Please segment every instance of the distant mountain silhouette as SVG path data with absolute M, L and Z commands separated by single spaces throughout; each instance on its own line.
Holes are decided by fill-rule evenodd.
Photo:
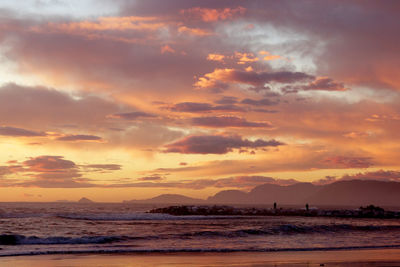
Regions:
M 207 202 L 211 203 L 222 204 L 244 204 L 249 202 L 250 201 L 248 195 L 248 193 L 238 190 L 225 190 L 219 192 L 213 196 L 212 196 L 207 199 Z
M 158 203 L 175 204 L 199 204 L 204 203 L 204 200 L 200 199 L 193 198 L 182 195 L 176 194 L 163 194 L 156 197 L 148 199 L 141 200 L 137 200 L 123 201 L 126 203 L 155 203 L 160 204 Z
M 274 184 L 264 184 L 256 187 L 248 193 L 237 190 L 228 190 L 222 191 L 213 196 L 208 198 L 207 201 L 211 203 L 226 204 L 270 204 L 276 202 L 282 204 L 303 204 L 305 199 L 309 198 L 321 188 L 310 183 L 297 183 L 297 184 L 286 186 L 282 186 Z
M 347 181 L 340 181 L 325 185 L 315 185 L 311 183 L 299 183 L 287 186 L 283 186 L 274 184 L 265 184 L 257 186 L 247 193 L 239 190 L 227 190 L 221 191 L 205 200 L 192 198 L 186 196 L 175 194 L 165 194 L 149 199 L 141 200 L 123 201 L 129 203 L 154 203 L 177 204 L 256 204 L 272 205 L 275 201 L 278 205 L 305 205 L 305 203 L 312 205 L 352 206 L 376 205 L 387 206 L 400 206 L 400 182 L 390 182 L 366 180 L 351 180 Z
M 80 203 L 93 203 L 95 202 L 85 197 L 83 197 L 77 202 Z
M 250 203 L 271 203 L 275 202 L 283 204 L 303 204 L 304 200 L 316 193 L 320 190 L 320 186 L 317 186 L 310 183 L 299 183 L 287 186 L 283 186 L 272 184 L 266 184 L 258 186 L 249 192 Z
M 287 186 L 282 186 L 274 184 L 264 184 L 256 187 L 247 193 L 239 190 L 227 190 L 219 192 L 215 195 L 208 198 L 206 202 L 220 204 L 268 204 L 272 205 L 275 202 L 279 204 L 294 205 L 303 205 L 308 202 L 311 205 L 355 206 L 368 205 L 370 204 L 388 206 L 400 206 L 400 182 L 391 182 L 364 180 L 350 180 L 348 181 L 340 181 L 321 186 L 316 185 L 309 183 L 299 183 Z
M 375 181 L 371 180 L 350 180 L 346 181 L 340 181 L 324 186 L 316 193 L 307 199 L 308 203 L 323 205 L 354 205 L 358 206 L 372 204 L 386 206 L 400 206 L 400 183 L 398 182 Z

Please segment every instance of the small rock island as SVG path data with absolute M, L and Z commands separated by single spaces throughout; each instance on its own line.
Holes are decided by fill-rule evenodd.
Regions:
M 79 203 L 86 204 L 93 203 L 95 202 L 85 197 L 83 197 L 77 202 Z

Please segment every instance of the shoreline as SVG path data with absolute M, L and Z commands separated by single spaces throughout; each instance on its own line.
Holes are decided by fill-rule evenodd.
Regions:
M 160 253 L 158 252 L 150 253 L 132 253 L 110 254 L 105 253 L 99 254 L 66 254 L 48 255 L 18 256 L 2 257 L 0 260 L 0 266 L 13 266 L 17 267 L 28 266 L 34 267 L 67 266 L 75 267 L 80 266 L 111 266 L 115 267 L 130 266 L 286 266 L 290 265 L 303 266 L 349 266 L 348 263 L 352 266 L 400 266 L 400 249 L 389 249 L 360 249 L 346 250 L 324 251 L 291 251 L 269 252 L 181 252 Z

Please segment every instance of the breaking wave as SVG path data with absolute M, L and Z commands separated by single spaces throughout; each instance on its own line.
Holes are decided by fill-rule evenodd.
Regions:
M 322 234 L 342 232 L 359 231 L 400 231 L 400 225 L 390 225 L 384 226 L 368 225 L 358 226 L 346 224 L 326 225 L 303 226 L 299 226 L 290 224 L 286 224 L 264 229 L 243 229 L 232 231 L 199 231 L 191 233 L 185 233 L 181 236 L 188 237 L 239 237 L 253 235 L 280 235 L 303 234 L 311 234 L 318 233 Z

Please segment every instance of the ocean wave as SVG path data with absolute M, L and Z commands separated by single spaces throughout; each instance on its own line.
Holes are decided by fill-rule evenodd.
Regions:
M 57 214 L 57 217 L 65 219 L 84 220 L 90 220 L 97 221 L 95 220 L 114 221 L 137 220 L 167 220 L 175 217 L 175 216 L 167 214 L 159 214 L 137 213 L 125 214 L 127 213 L 120 214 L 106 213 L 102 213 L 100 214 Z
M 28 236 L 13 234 L 4 234 L 0 236 L 0 245 L 45 245 L 68 244 L 102 244 L 115 242 L 124 240 L 128 239 L 127 237 L 115 236 L 95 236 L 73 237 L 50 237 L 42 238 L 34 236 Z
M 173 235 L 169 234 L 165 236 L 162 234 L 157 235 L 131 236 L 91 236 L 73 237 L 55 236 L 47 237 L 27 236 L 16 234 L 4 234 L 0 235 L 0 245 L 45 245 L 68 244 L 101 244 L 135 240 L 143 240 L 166 239 L 174 238 L 178 240 L 181 239 L 205 237 L 214 238 L 231 238 L 251 236 L 274 235 L 312 234 L 325 234 L 341 232 L 368 231 L 368 232 L 379 231 L 400 231 L 400 225 L 388 225 L 384 226 L 370 225 L 364 225 L 358 226 L 345 224 L 327 225 L 301 226 L 289 224 L 285 224 L 268 228 L 253 228 L 233 230 L 218 231 L 213 231 L 209 230 L 205 231 L 201 231 L 187 232 Z
M 277 252 L 300 251 L 334 251 L 347 250 L 370 249 L 387 249 L 400 248 L 400 244 L 392 244 L 394 245 L 368 246 L 353 246 L 331 247 L 317 247 L 295 248 L 246 248 L 242 249 L 222 248 L 191 248 L 161 249 L 135 248 L 124 249 L 104 248 L 90 248 L 86 249 L 54 250 L 14 251 L 0 251 L 0 257 L 13 256 L 45 255 L 60 254 L 113 254 L 136 253 L 219 253 L 242 252 Z
M 350 231 L 387 231 L 400 230 L 400 225 L 363 225 L 341 224 L 319 225 L 315 225 L 309 226 L 288 224 L 284 224 L 278 226 L 271 229 L 272 233 L 285 233 L 289 234 L 306 233 L 322 233 Z
M 370 225 L 352 225 L 346 224 L 324 225 L 305 226 L 301 226 L 290 224 L 286 224 L 268 228 L 246 229 L 235 230 L 233 231 L 199 231 L 190 233 L 186 233 L 182 234 L 182 237 L 224 237 L 239 237 L 255 235 L 281 235 L 304 234 L 314 234 L 318 233 L 322 234 L 331 233 L 343 232 L 358 231 L 400 231 L 400 225 L 388 225 L 384 226 Z
M 55 216 L 64 219 L 82 220 L 105 221 L 118 221 L 151 220 L 200 220 L 223 219 L 227 219 L 244 218 L 241 216 L 237 217 L 231 216 L 205 216 L 201 215 L 185 216 L 177 216 L 168 214 L 154 213 L 134 213 L 128 214 L 124 213 L 120 214 L 108 213 L 103 213 L 99 214 L 58 214 Z

